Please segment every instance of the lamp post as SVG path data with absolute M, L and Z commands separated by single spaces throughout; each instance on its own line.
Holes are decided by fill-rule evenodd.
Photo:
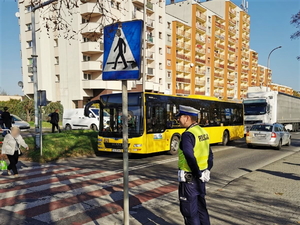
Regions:
M 35 125 L 35 145 L 36 149 L 40 149 L 41 147 L 41 142 L 40 129 L 41 129 L 39 121 L 40 119 L 39 115 L 38 100 L 38 84 L 37 67 L 37 63 L 36 44 L 36 40 L 35 19 L 35 11 L 38 9 L 48 5 L 54 2 L 59 1 L 57 0 L 50 0 L 33 7 L 31 11 L 31 15 L 32 33 L 32 66 L 33 78 L 34 98 L 34 105 Z
M 282 48 L 282 46 L 279 46 L 277 47 L 272 50 L 271 51 L 268 56 L 267 65 L 268 70 L 270 66 L 270 57 L 272 53 L 276 50 L 280 48 Z

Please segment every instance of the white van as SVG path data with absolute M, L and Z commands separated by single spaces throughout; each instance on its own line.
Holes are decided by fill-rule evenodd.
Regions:
M 64 110 L 63 117 L 63 126 L 66 130 L 79 129 L 86 129 L 99 130 L 99 109 L 93 108 L 92 108 L 88 111 L 90 111 L 89 117 L 84 116 L 84 109 L 82 108 L 77 108 L 79 109 L 74 109 Z

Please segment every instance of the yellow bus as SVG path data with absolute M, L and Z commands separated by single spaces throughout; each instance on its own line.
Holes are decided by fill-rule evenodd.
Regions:
M 177 151 L 181 135 L 185 129 L 180 126 L 175 116 L 178 111 L 180 105 L 190 106 L 200 110 L 199 120 L 199 124 L 206 129 L 209 134 L 211 143 L 221 143 L 225 145 L 232 140 L 239 139 L 244 137 L 243 110 L 243 104 L 235 102 L 219 100 L 218 98 L 205 96 L 176 96 L 160 94 L 139 92 L 137 93 L 128 93 L 128 120 L 129 140 L 128 153 L 144 154 L 167 151 L 171 154 L 177 154 Z M 99 123 L 98 150 L 108 152 L 122 152 L 122 93 L 114 94 L 102 95 L 99 100 L 89 102 L 85 108 L 85 114 L 88 114 L 88 109 L 97 102 L 100 106 L 99 117 Z

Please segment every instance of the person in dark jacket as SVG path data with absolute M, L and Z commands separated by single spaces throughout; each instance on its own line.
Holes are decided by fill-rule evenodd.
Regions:
M 49 115 L 49 116 L 51 119 L 50 118 L 50 122 L 52 125 L 52 133 L 54 133 L 55 129 L 56 127 L 59 133 L 61 132 L 59 125 L 58 126 L 59 120 L 59 113 L 58 115 L 59 110 L 57 108 L 54 112 Z
M 2 128 L 3 130 L 4 126 L 2 116 L 3 111 L 1 109 L 0 111 L 0 128 Z
M 4 111 L 1 115 L 1 116 L 3 123 L 5 129 L 11 129 L 12 125 L 12 119 L 11 115 L 8 111 L 8 107 L 4 107 Z M 7 132 L 8 131 L 3 132 L 3 136 L 4 136 L 8 133 Z

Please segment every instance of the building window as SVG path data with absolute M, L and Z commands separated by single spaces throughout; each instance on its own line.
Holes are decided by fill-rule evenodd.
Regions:
M 207 40 L 208 40 L 208 44 L 209 43 L 211 42 L 211 38 L 209 36 Z
M 168 59 L 167 62 L 167 66 L 171 66 L 171 60 Z
M 212 27 L 208 26 L 208 33 L 211 33 L 211 28 Z
M 162 84 L 162 78 L 159 78 L 159 84 Z
M 33 62 L 33 59 L 32 58 L 28 58 L 27 66 L 28 64 L 28 66 L 32 66 Z
M 171 29 L 171 22 L 167 22 L 167 28 L 170 29 Z
M 111 0 L 111 7 L 114 8 L 115 2 L 116 1 Z
M 168 71 L 167 73 L 167 77 L 170 78 L 171 78 L 171 71 Z
M 55 64 L 58 65 L 59 65 L 59 57 L 55 57 Z
M 32 41 L 27 41 L 27 48 L 32 48 Z
M 162 32 L 159 32 L 159 39 L 162 39 Z
M 171 48 L 167 47 L 167 54 L 171 54 Z
M 162 70 L 162 63 L 159 63 L 159 69 Z
M 171 89 L 171 83 L 167 83 L 167 89 Z
M 54 47 L 58 47 L 58 39 L 54 39 Z
M 89 42 L 91 40 L 89 38 L 85 37 L 83 37 L 83 42 Z
M 90 61 L 91 60 L 90 56 L 83 55 L 83 61 Z
M 208 22 L 211 22 L 211 16 L 208 16 Z
M 210 64 L 210 57 L 207 58 L 207 63 Z
M 28 77 L 28 82 L 31 83 L 33 82 L 33 76 L 31 75 L 29 76 Z
M 27 13 L 32 11 L 32 6 L 30 5 L 26 6 L 25 7 L 25 12 Z
M 116 5 L 117 10 L 121 9 L 120 8 L 120 3 L 118 1 Z
M 159 54 L 163 55 L 162 54 L 162 48 L 159 48 Z
M 82 18 L 82 24 L 90 22 L 89 21 L 89 20 L 83 17 Z
M 159 16 L 159 23 L 162 23 L 162 16 Z
M 60 75 L 56 74 L 58 75 L 55 75 L 55 81 L 56 83 L 60 83 Z
M 25 31 L 31 31 L 32 29 L 32 24 L 30 23 L 28 24 L 26 24 L 26 25 L 27 30 Z
M 167 41 L 171 42 L 171 35 L 167 34 Z
M 83 75 L 83 79 L 86 80 L 91 80 L 91 76 L 92 78 L 91 74 L 84 73 Z

